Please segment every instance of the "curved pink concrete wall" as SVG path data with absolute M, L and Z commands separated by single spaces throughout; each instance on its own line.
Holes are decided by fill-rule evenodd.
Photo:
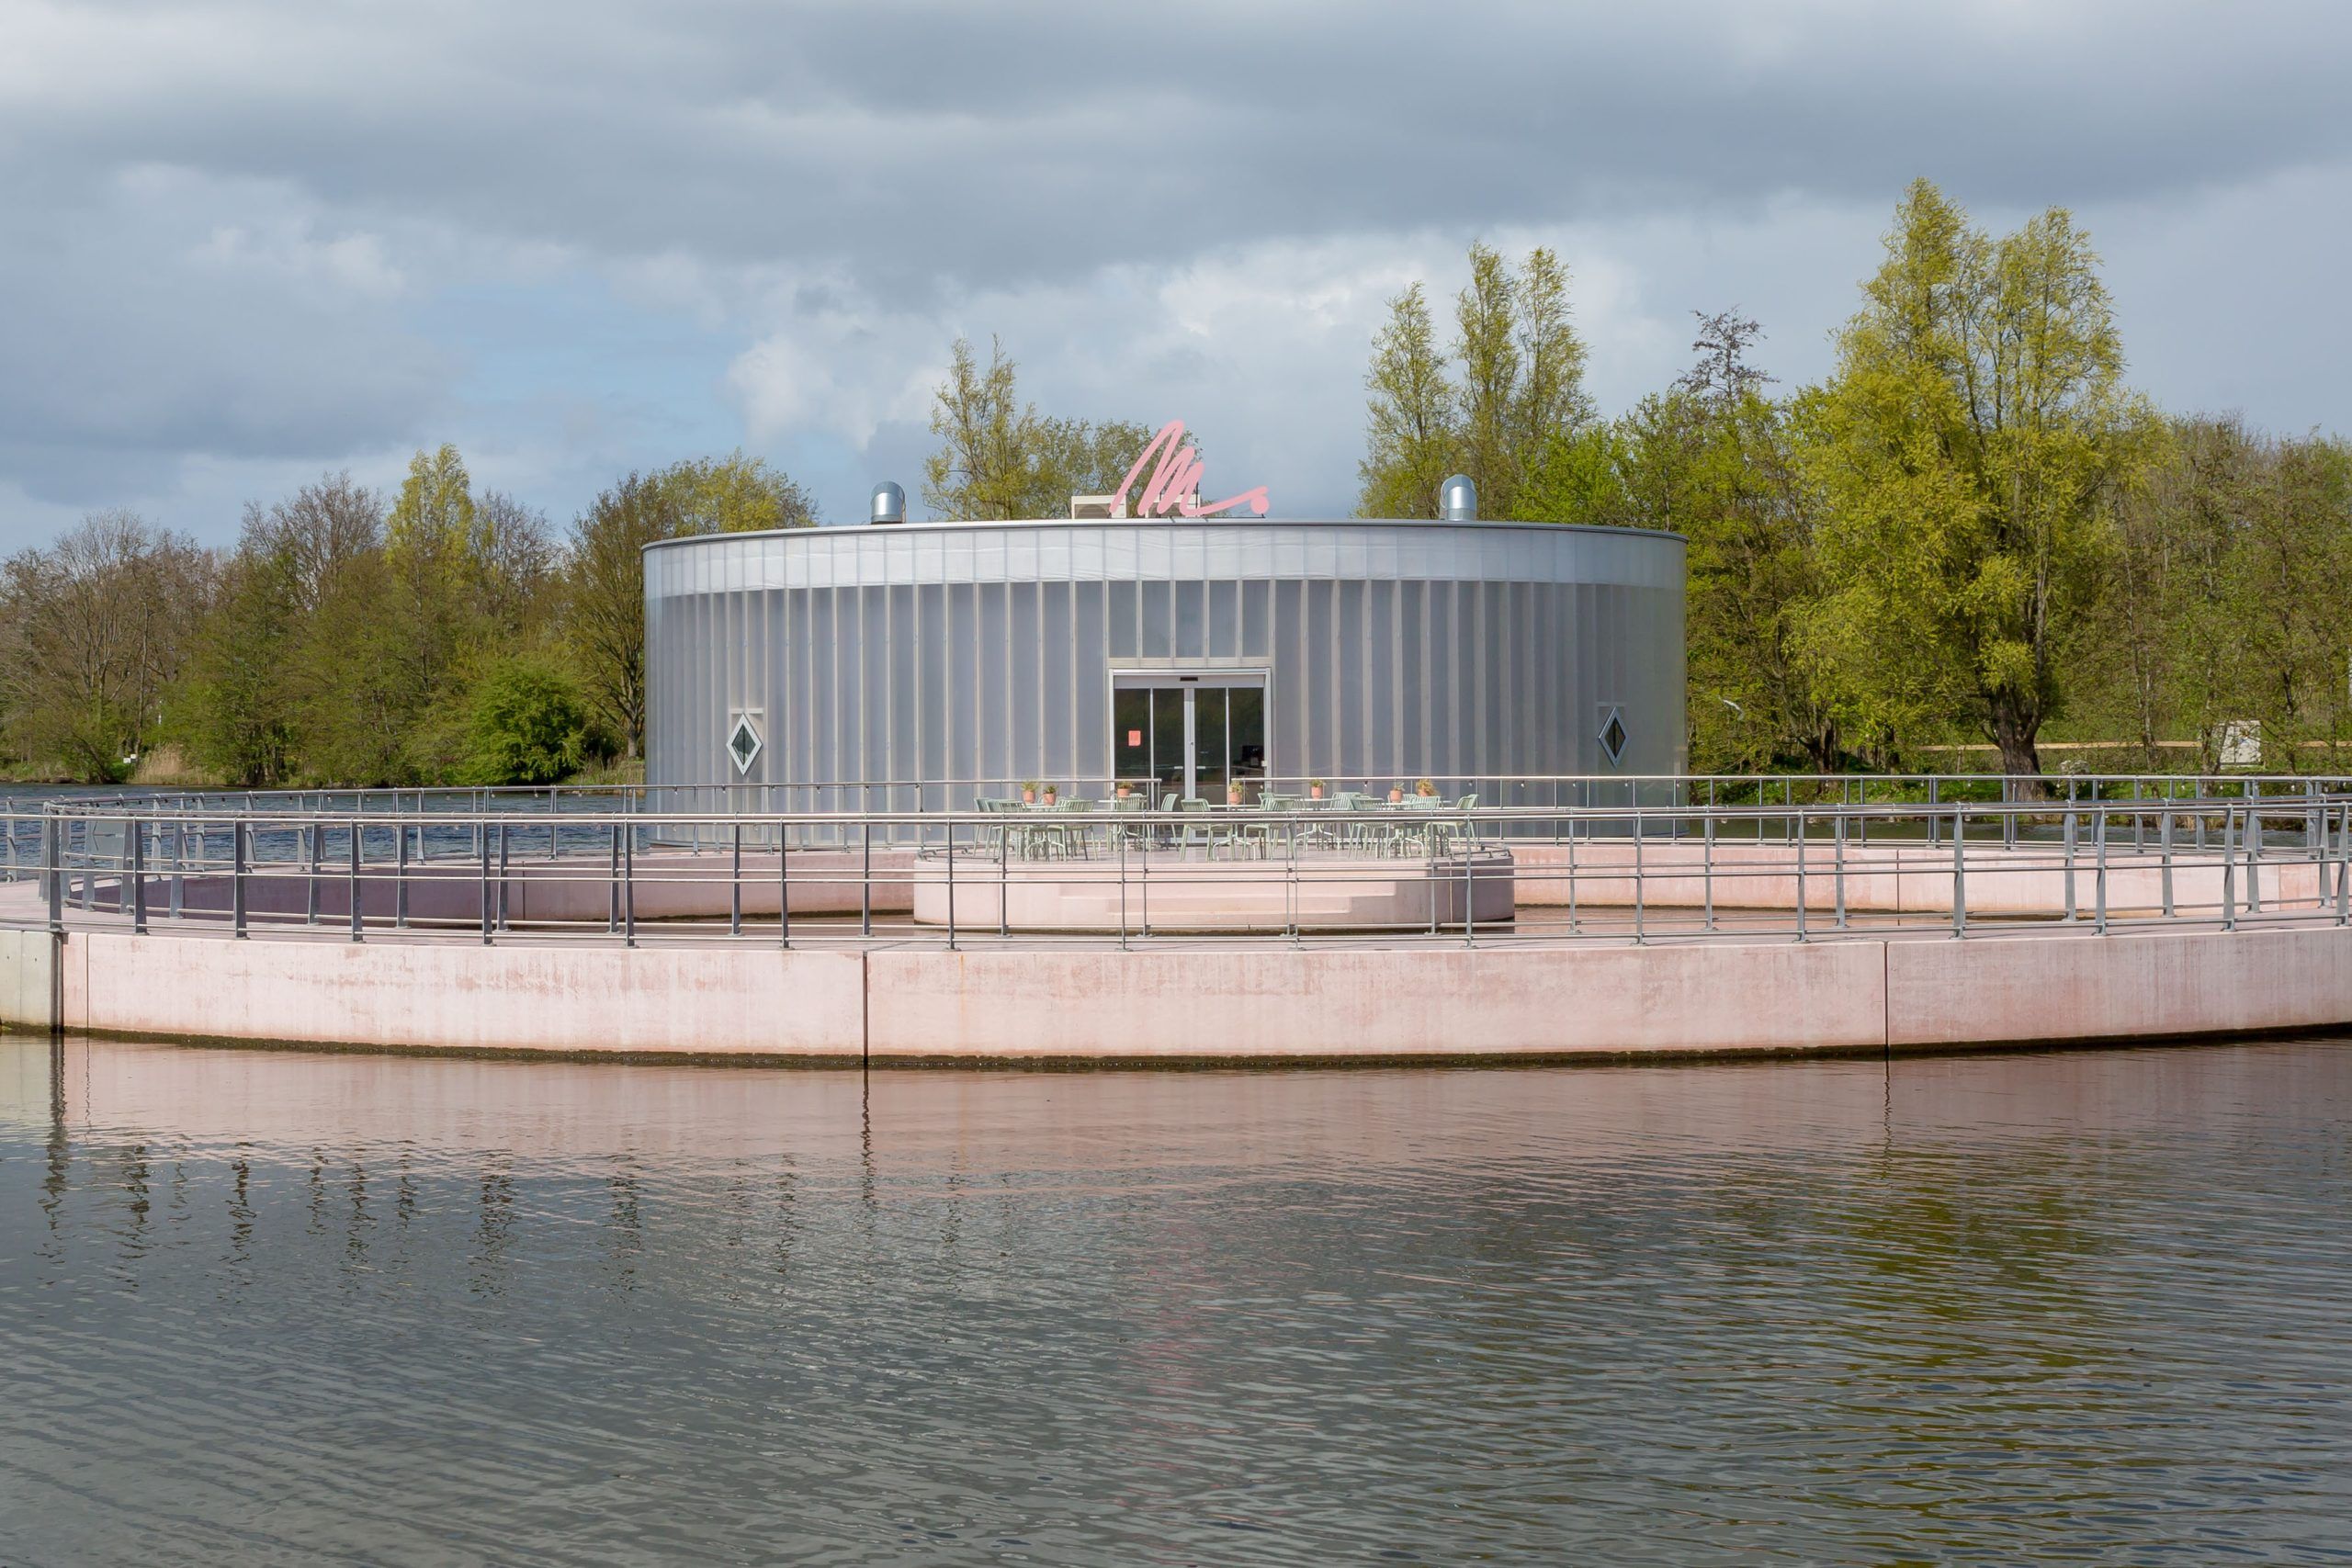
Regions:
M 794 950 L 770 948 L 260 940 L 75 931 L 58 949 L 62 1022 L 69 1030 L 142 1035 L 438 1048 L 895 1059 L 1251 1059 L 1843 1051 L 2228 1033 L 2352 1025 L 2352 929 L 2315 926 L 2103 935 L 2052 931 L 1969 938 L 1886 936 L 1810 942 L 1733 941 L 1510 946 L 1055 948 Z

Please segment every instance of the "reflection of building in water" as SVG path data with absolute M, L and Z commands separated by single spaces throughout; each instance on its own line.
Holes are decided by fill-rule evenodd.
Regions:
M 938 809 L 1040 780 L 1099 797 L 1114 779 L 1216 799 L 1230 785 L 1298 793 L 1310 777 L 1341 787 L 1430 776 L 1445 790 L 1510 804 L 1510 776 L 1677 772 L 1683 740 L 1683 541 L 1663 533 L 1508 523 L 1087 518 L 1083 520 L 880 525 L 673 539 L 647 550 L 649 784 L 744 784 L 735 804 L 785 809 Z

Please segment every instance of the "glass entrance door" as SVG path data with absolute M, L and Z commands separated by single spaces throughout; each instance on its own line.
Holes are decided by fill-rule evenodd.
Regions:
M 1157 671 L 1114 676 L 1114 771 L 1115 779 L 1148 792 L 1155 805 L 1170 795 L 1225 803 L 1231 786 L 1239 785 L 1245 801 L 1254 802 L 1266 773 L 1263 677 L 1225 674 L 1193 676 Z

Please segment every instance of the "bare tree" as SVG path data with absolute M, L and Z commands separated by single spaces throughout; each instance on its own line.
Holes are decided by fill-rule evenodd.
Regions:
M 163 694 L 179 671 L 219 573 L 216 558 L 185 536 L 153 529 L 132 513 L 112 512 L 91 514 L 46 549 L 27 550 L 8 559 L 0 571 L 15 647 L 5 674 L 9 722 L 22 753 L 92 783 L 120 778 L 142 753 L 163 722 Z

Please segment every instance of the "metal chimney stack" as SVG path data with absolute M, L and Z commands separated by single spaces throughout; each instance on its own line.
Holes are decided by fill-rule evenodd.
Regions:
M 906 515 L 905 491 L 898 483 L 885 481 L 876 486 L 872 493 L 869 520 L 870 525 L 894 525 L 905 523 Z
M 1444 480 L 1440 492 L 1440 514 L 1443 520 L 1456 522 L 1475 521 L 1478 518 L 1476 484 L 1465 475 L 1457 474 Z

